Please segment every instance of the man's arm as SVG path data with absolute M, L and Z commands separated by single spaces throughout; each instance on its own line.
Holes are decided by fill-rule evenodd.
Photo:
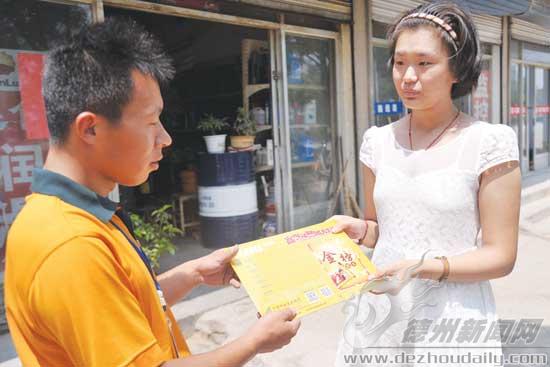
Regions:
M 192 261 L 188 261 L 169 270 L 157 276 L 157 279 L 163 291 L 164 297 L 168 305 L 170 306 L 176 303 L 191 291 L 195 287 L 202 283 L 200 278 L 193 269 Z
M 292 338 L 297 332 L 301 322 L 295 318 L 296 312 L 287 308 L 287 310 L 269 313 L 263 317 L 243 336 L 211 352 L 189 356 L 183 359 L 171 360 L 163 364 L 162 367 L 238 367 L 242 366 L 259 353 L 267 353 L 281 348 L 289 343 Z
M 165 299 L 168 305 L 173 305 L 181 299 L 195 287 L 200 284 L 205 284 L 215 286 L 221 286 L 230 284 L 237 288 L 241 285 L 237 280 L 230 263 L 231 259 L 235 256 L 238 251 L 238 245 L 232 247 L 219 249 L 206 256 L 186 262 L 173 268 L 158 276 L 157 279 L 163 291 Z

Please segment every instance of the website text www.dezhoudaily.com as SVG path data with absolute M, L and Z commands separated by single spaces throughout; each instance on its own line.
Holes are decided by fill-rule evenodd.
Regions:
M 470 352 L 447 354 L 428 352 L 422 353 L 417 352 L 411 353 L 402 352 L 395 354 L 384 353 L 360 354 L 347 354 L 342 356 L 345 364 L 353 365 L 358 364 L 387 365 L 398 365 L 411 363 L 435 365 L 452 365 L 461 363 L 466 364 L 493 365 L 497 366 L 513 364 L 515 365 L 546 366 L 548 363 L 548 355 L 545 353 L 520 353 L 504 355 L 491 352 Z

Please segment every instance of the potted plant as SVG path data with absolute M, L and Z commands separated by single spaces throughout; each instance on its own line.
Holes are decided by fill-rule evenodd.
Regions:
M 225 153 L 225 142 L 227 134 L 218 134 L 222 131 L 229 126 L 226 122 L 226 118 L 216 118 L 213 114 L 208 114 L 203 117 L 199 122 L 197 128 L 204 133 L 208 134 L 203 137 L 205 141 L 207 148 L 208 153 L 214 154 L 217 153 Z
M 144 251 L 152 262 L 152 267 L 158 270 L 159 266 L 159 259 L 162 254 L 167 253 L 174 254 L 176 249 L 173 239 L 177 236 L 182 235 L 183 231 L 173 225 L 173 216 L 171 212 L 172 205 L 164 205 L 153 211 L 149 220 L 145 219 L 139 215 L 134 213 L 130 213 L 130 217 L 134 228 L 134 232 L 137 238 L 140 242 Z
M 244 149 L 248 148 L 254 144 L 255 135 L 256 131 L 256 124 L 250 113 L 242 107 L 237 108 L 237 114 L 233 128 L 236 135 L 230 137 L 231 141 L 231 146 L 236 149 Z

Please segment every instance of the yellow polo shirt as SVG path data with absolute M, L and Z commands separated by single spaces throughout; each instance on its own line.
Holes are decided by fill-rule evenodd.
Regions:
M 115 212 L 116 204 L 61 175 L 45 170 L 35 170 L 31 194 L 10 229 L 6 243 L 5 300 L 8 325 L 18 354 L 24 366 L 133 366 L 153 367 L 176 357 L 173 340 L 169 329 L 170 324 L 180 357 L 189 355 L 189 350 L 170 309 L 165 312 L 161 306 L 152 277 L 141 258 L 125 237 L 110 221 L 115 223 L 131 237 L 129 229 Z

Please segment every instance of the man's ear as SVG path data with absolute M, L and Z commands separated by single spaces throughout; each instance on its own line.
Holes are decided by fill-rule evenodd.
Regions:
M 95 140 L 96 136 L 96 127 L 98 123 L 98 116 L 91 112 L 81 112 L 76 118 L 74 122 L 74 128 L 78 138 L 89 144 L 93 144 Z

